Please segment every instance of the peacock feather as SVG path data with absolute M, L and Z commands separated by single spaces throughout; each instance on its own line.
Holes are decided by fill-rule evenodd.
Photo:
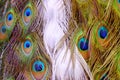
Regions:
M 34 38 L 36 37 L 34 33 L 31 33 L 29 34 L 25 37 L 23 37 L 22 41 L 16 38 L 16 39 L 13 44 L 4 51 L 3 60 L 2 64 L 4 68 L 3 67 L 2 73 L 4 73 L 2 77 L 4 79 L 14 79 L 12 80 L 19 79 L 31 80 L 35 79 L 37 80 L 44 79 L 51 79 L 51 73 L 52 75 L 51 71 L 52 67 L 51 61 L 49 57 L 49 56 L 44 53 L 46 51 L 42 50 L 44 51 L 40 50 L 44 48 L 39 47 L 42 46 L 37 43 L 41 40 L 38 38 Z M 38 42 L 33 42 L 36 41 Z
M 91 11 L 91 13 L 89 12 L 87 17 L 84 16 L 85 14 L 84 13 L 86 13 L 87 11 L 86 12 L 83 12 L 83 14 L 82 14 L 82 10 L 85 10 L 87 8 L 81 9 L 80 7 L 79 9 L 78 12 L 81 12 L 81 13 L 79 13 L 79 15 L 76 18 L 78 18 L 79 19 L 79 17 L 81 17 L 81 19 L 78 21 L 78 27 L 75 33 L 75 38 L 74 37 L 76 44 L 79 44 L 78 47 L 80 49 L 79 51 L 80 51 L 80 53 L 84 58 L 87 62 L 90 67 L 91 71 L 93 75 L 93 77 L 96 80 L 106 80 L 107 79 L 113 80 L 113 79 L 120 79 L 119 77 L 119 67 L 118 67 L 119 63 L 118 60 L 119 60 L 118 55 L 119 55 L 119 47 L 120 47 L 119 45 L 119 41 L 120 39 L 119 38 L 120 27 L 119 27 L 120 26 L 119 24 L 119 6 L 118 5 L 119 5 L 119 0 L 96 0 L 97 1 L 93 0 L 93 1 L 88 0 L 91 2 L 89 5 L 86 4 L 86 6 L 88 6 L 91 5 L 91 7 L 88 8 L 90 10 L 90 8 L 91 8 L 91 10 L 93 10 L 94 12 Z M 84 5 L 84 3 L 87 3 L 88 1 L 87 0 L 85 1 L 85 0 L 80 0 L 80 1 L 77 1 L 78 4 L 81 4 L 81 5 L 77 5 L 81 7 L 81 5 Z M 80 45 L 81 47 L 83 46 L 84 49 L 88 49 L 84 51 L 84 53 L 83 52 L 81 52 Z M 89 58 L 87 60 L 85 56 L 86 54 L 88 56 L 88 54 L 85 53 L 88 53 L 89 52 Z M 89 21 L 89 18 L 91 18 L 92 17 L 92 20 Z M 91 16 L 91 17 L 88 17 L 89 15 Z M 82 3 L 82 1 L 84 2 Z M 90 15 L 92 13 L 92 15 Z M 88 17 L 88 19 L 86 19 Z M 86 22 L 85 21 L 86 20 Z
M 12 9 L 8 9 L 8 11 L 6 13 L 4 19 L 3 17 L 3 21 L 2 19 L 0 23 L 1 28 L 0 26 L 0 31 L 1 37 L 0 38 L 0 42 L 4 42 L 4 41 L 8 40 L 11 34 L 13 29 L 15 26 L 17 18 L 15 17 L 17 16 L 14 10 L 15 9 L 10 8 Z
M 120 0 L 3 0 L 5 1 L 0 0 L 0 80 L 119 80 L 120 78 L 120 62 L 119 64 L 120 58 L 120 21 L 119 23 L 120 17 Z
M 22 15 L 21 13 L 22 17 L 19 22 L 20 22 L 20 26 L 22 27 L 24 31 L 28 30 L 31 25 L 32 25 L 33 19 L 34 21 L 36 14 L 37 16 L 36 11 L 36 7 L 34 3 L 31 2 L 33 1 L 30 1 L 26 3 L 24 9 L 23 7 Z

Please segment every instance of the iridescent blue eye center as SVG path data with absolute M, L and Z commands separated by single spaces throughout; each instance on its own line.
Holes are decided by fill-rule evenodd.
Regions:
M 30 8 L 26 8 L 25 11 L 24 15 L 27 17 L 29 17 L 32 13 L 31 9 Z
M 2 31 L 1 29 L 2 33 L 4 33 L 6 32 L 6 27 L 4 26 L 2 26 Z
M 44 63 L 38 60 L 37 62 L 36 60 L 33 64 L 33 65 L 32 69 L 36 72 L 43 71 L 44 69 Z
M 88 50 L 88 40 L 84 39 L 86 38 L 81 38 L 78 43 L 78 47 L 82 50 Z
M 30 48 L 32 44 L 31 43 L 29 40 L 26 40 L 24 43 L 24 48 Z
M 101 26 L 98 31 L 98 34 L 100 38 L 105 39 L 107 37 L 108 31 L 104 26 Z
M 118 3 L 120 3 L 120 0 L 118 0 Z
M 7 20 L 10 21 L 13 19 L 13 16 L 10 12 L 7 17 Z

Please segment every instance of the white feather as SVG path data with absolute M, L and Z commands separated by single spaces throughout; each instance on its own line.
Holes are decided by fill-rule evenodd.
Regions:
M 65 30 L 66 32 L 69 26 L 68 24 L 70 17 L 69 15 L 71 15 L 70 6 L 70 0 L 66 1 L 68 0 L 65 1 L 67 6 L 67 10 L 66 12 L 66 7 L 63 0 L 44 0 L 43 3 L 45 7 L 44 12 L 44 25 L 43 36 L 44 44 L 48 54 L 50 55 L 52 62 L 53 67 L 52 70 L 53 74 L 52 75 L 52 80 L 57 80 L 55 79 L 62 80 L 87 80 L 89 76 L 90 80 L 92 79 L 90 71 L 85 61 L 79 53 L 76 46 L 75 47 L 73 52 L 75 53 L 70 53 L 72 52 L 71 51 L 66 44 L 66 42 L 64 41 L 62 46 L 57 52 L 57 48 L 56 47 L 65 34 Z M 72 62 L 71 55 L 73 54 L 74 58 L 74 59 Z M 68 10 L 69 14 L 67 16 L 66 14 Z

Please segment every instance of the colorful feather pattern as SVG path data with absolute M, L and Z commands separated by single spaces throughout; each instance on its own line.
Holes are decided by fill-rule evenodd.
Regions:
M 120 80 L 120 65 L 119 63 L 120 59 L 120 21 L 119 23 L 120 17 L 120 0 L 4 0 L 0 0 L 0 80 Z
M 80 2 L 79 0 L 78 6 L 79 6 L 83 9 L 80 9 L 77 11 L 81 12 L 79 15 L 82 15 L 81 21 L 85 26 L 84 25 L 80 25 L 81 29 L 80 27 L 79 32 L 83 34 L 74 35 L 76 36 L 80 35 L 84 36 L 84 32 L 86 31 L 85 39 L 88 39 L 89 42 L 87 47 L 86 41 L 83 40 L 84 43 L 83 44 L 79 38 L 75 38 L 75 41 L 80 40 L 81 44 L 79 44 L 78 49 L 80 45 L 82 47 L 85 49 L 86 48 L 90 54 L 89 55 L 89 61 L 88 59 L 86 60 L 87 62 L 90 67 L 93 77 L 93 79 L 98 80 L 111 80 L 120 79 L 119 74 L 119 66 L 118 68 L 119 62 L 118 63 L 119 58 L 118 58 L 120 47 L 120 38 L 119 36 L 120 32 L 119 15 L 119 0 L 88 0 L 91 4 L 90 5 L 86 5 L 90 7 L 92 11 L 88 13 L 88 17 L 91 13 L 92 15 L 86 20 L 86 19 L 82 13 L 82 10 L 84 10 L 87 8 L 83 8 L 79 5 L 80 3 L 82 0 Z M 89 19 L 90 17 L 90 20 L 92 16 L 92 20 L 89 21 Z M 87 3 L 87 0 L 85 0 L 84 1 Z M 85 52 L 84 55 L 87 55 Z M 75 17 L 78 18 L 79 16 Z M 79 53 L 83 54 L 82 52 Z M 78 44 L 78 42 L 75 43 Z M 84 58 L 86 59 L 86 57 Z

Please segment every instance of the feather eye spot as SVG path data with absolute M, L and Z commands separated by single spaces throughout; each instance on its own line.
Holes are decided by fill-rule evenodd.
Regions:
M 6 27 L 4 26 L 3 25 L 1 30 L 3 34 L 4 33 L 6 32 Z
M 36 80 L 40 80 L 44 77 L 46 73 L 46 68 L 47 70 L 46 65 L 46 63 L 39 58 L 36 58 L 31 62 L 30 69 L 33 76 Z
M 82 51 L 88 50 L 88 40 L 84 38 L 81 38 L 78 43 L 78 47 L 82 50 L 84 50 Z
M 13 16 L 10 12 L 7 17 L 7 20 L 10 21 L 13 19 Z
M 34 62 L 32 68 L 33 71 L 38 72 L 44 71 L 44 63 L 38 60 Z
M 31 52 L 32 54 L 33 46 L 34 46 L 31 41 L 32 40 L 27 39 L 23 42 L 22 43 L 22 49 L 24 53 L 24 54 L 28 56 L 29 55 L 30 57 Z
M 31 43 L 29 40 L 26 40 L 24 43 L 24 48 L 30 48 L 32 44 Z
M 100 38 L 105 39 L 107 37 L 108 31 L 104 26 L 101 26 L 98 31 L 98 34 Z
M 5 41 L 9 38 L 8 37 L 6 26 L 2 25 L 0 25 L 0 43 Z
M 5 17 L 6 21 L 6 25 L 9 27 L 13 25 L 15 20 L 15 14 L 14 16 L 13 12 L 8 12 L 6 15 L 6 19 Z
M 27 17 L 31 16 L 32 12 L 30 8 L 26 8 L 24 15 Z
M 28 25 L 30 22 L 33 15 L 32 11 L 30 7 L 26 7 L 23 13 L 23 18 L 25 25 Z
M 119 5 L 120 4 L 120 0 L 118 0 Z

